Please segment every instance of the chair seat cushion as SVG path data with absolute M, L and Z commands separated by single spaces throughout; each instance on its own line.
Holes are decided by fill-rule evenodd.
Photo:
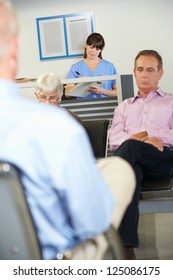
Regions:
M 158 191 L 171 190 L 173 187 L 173 176 L 172 178 L 158 179 L 144 179 L 142 182 L 142 187 L 141 191 L 143 192 L 148 191 Z

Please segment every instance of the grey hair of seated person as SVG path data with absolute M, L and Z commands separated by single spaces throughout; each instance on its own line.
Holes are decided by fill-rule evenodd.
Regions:
M 60 99 L 61 99 L 63 92 L 63 85 L 60 78 L 57 74 L 53 73 L 43 73 L 38 77 L 36 87 L 36 94 L 39 94 L 41 92 L 43 93 L 50 92 L 48 93 L 53 92 L 57 91 L 59 98 Z

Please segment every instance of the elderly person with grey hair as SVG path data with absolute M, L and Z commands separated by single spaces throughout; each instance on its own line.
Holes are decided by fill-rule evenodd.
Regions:
M 57 74 L 51 73 L 43 73 L 38 77 L 37 82 L 35 94 L 39 101 L 41 102 L 57 105 L 60 103 L 62 95 L 63 90 L 63 86 L 61 80 Z
M 61 100 L 62 95 L 63 91 L 63 85 L 58 75 L 53 73 L 43 73 L 38 77 L 37 82 L 35 93 L 35 94 L 39 101 L 45 103 L 58 106 Z M 82 124 L 82 119 L 75 113 L 69 110 L 68 111 L 78 122 Z

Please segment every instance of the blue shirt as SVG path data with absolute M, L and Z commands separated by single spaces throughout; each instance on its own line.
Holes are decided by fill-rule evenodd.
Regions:
M 15 83 L 0 80 L 0 159 L 9 161 L 15 164 L 23 171 L 22 180 L 26 197 L 34 220 L 41 245 L 44 259 L 54 259 L 59 251 L 70 248 L 80 241 L 90 238 L 97 234 L 106 230 L 111 222 L 111 217 L 114 205 L 114 201 L 97 168 L 96 167 L 94 157 L 85 131 L 81 125 L 76 122 L 64 109 L 35 102 L 22 97 Z
M 72 65 L 66 77 L 68 79 L 74 78 L 78 78 L 82 76 L 90 77 L 97 76 L 116 75 L 117 73 L 117 72 L 113 64 L 113 63 L 110 62 L 104 59 L 101 59 L 100 63 L 98 65 L 95 70 L 91 70 L 84 61 L 84 60 L 79 61 L 79 62 Z M 113 86 L 117 83 L 116 82 L 115 80 L 111 80 L 109 81 L 105 81 L 102 85 L 102 87 L 108 90 L 112 90 Z M 109 97 L 107 96 L 108 95 L 91 93 L 84 98 L 96 98 Z M 80 75 L 79 76 L 76 72 L 80 73 Z

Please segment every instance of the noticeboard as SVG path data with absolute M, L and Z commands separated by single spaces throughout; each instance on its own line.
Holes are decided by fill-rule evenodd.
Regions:
M 90 13 L 73 14 L 36 18 L 37 29 L 38 41 L 40 60 L 46 60 L 64 58 L 68 58 L 72 57 L 83 56 L 85 43 L 86 40 L 89 35 L 94 32 L 94 27 L 93 12 L 88 12 Z

